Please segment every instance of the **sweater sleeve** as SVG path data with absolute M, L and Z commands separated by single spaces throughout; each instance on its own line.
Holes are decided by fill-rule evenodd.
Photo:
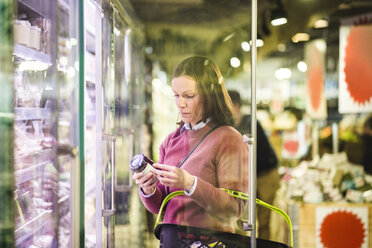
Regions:
M 140 192 L 140 198 L 144 205 L 151 213 L 158 214 L 163 200 L 164 199 L 166 194 L 164 185 L 158 183 L 156 187 L 156 190 L 154 194 L 148 197 L 146 197 L 142 194 Z M 158 163 L 163 163 L 164 159 L 165 153 L 166 148 L 169 141 L 169 135 L 162 143 L 159 148 L 159 158 Z
M 190 196 L 196 203 L 209 212 L 222 218 L 239 218 L 244 211 L 245 201 L 235 198 L 219 188 L 223 188 L 248 193 L 248 146 L 243 142 L 243 138 L 237 131 L 227 137 L 220 137 L 221 143 L 216 151 L 215 159 L 216 177 L 217 185 L 213 185 L 198 177 L 198 183 L 194 193 Z

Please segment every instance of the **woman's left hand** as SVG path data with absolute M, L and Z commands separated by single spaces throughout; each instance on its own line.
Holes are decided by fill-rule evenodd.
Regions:
M 160 183 L 161 183 L 165 186 L 184 189 L 188 191 L 190 190 L 194 183 L 195 178 L 191 174 L 184 170 L 177 167 L 163 164 L 153 164 L 153 167 L 152 171 L 156 176 Z

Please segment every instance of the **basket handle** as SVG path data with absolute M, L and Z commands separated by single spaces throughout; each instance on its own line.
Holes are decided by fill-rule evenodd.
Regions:
M 286 221 L 288 225 L 290 233 L 290 244 L 292 248 L 293 246 L 293 232 L 292 223 L 289 216 L 284 211 L 261 200 L 256 198 L 256 204 L 260 205 L 269 209 L 281 215 Z M 164 208 L 170 199 L 176 196 L 183 195 L 185 194 L 184 191 L 175 191 L 166 196 L 163 201 L 159 210 L 159 213 L 156 219 L 155 225 L 155 229 L 158 224 L 159 224 L 162 214 Z M 219 188 L 222 190 L 226 192 L 232 196 L 239 199 L 245 200 L 249 200 L 249 198 L 248 194 L 239 191 L 235 191 L 223 188 Z

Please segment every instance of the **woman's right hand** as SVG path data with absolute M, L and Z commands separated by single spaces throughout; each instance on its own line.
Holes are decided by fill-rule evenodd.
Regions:
M 144 174 L 143 172 L 138 172 L 140 173 L 134 173 L 133 177 L 132 177 L 136 184 L 140 186 L 144 194 L 148 195 L 154 192 L 156 185 L 158 182 L 157 178 L 155 176 L 152 172 Z

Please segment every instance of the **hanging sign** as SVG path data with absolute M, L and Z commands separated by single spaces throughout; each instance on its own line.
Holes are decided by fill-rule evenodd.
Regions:
M 306 111 L 312 119 L 326 119 L 327 115 L 326 106 L 325 94 L 324 90 L 325 80 L 325 59 L 326 45 L 325 40 L 321 39 L 317 39 L 307 43 L 305 46 L 305 60 L 308 67 L 307 72 L 307 88 L 306 107 Z
M 353 247 L 368 248 L 368 207 L 316 207 L 316 248 L 349 248 Z
M 372 39 L 372 13 L 342 20 L 340 30 L 340 48 L 339 71 L 339 113 L 349 113 L 372 112 L 372 106 Z

